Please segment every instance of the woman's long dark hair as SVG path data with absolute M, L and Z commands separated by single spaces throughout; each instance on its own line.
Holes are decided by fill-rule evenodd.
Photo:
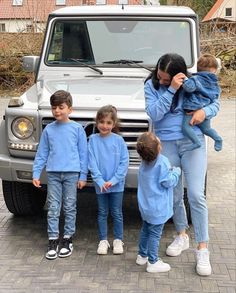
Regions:
M 150 79 L 151 79 L 154 87 L 157 91 L 159 89 L 160 85 L 157 75 L 158 70 L 160 70 L 164 72 L 169 74 L 171 79 L 177 74 L 181 72 L 185 74 L 186 76 L 188 75 L 187 71 L 187 67 L 185 61 L 183 57 L 177 54 L 173 53 L 168 53 L 160 57 L 155 68 L 152 73 L 148 76 L 145 82 Z M 171 112 L 173 112 L 177 105 L 178 104 L 179 90 L 177 90 L 173 98 L 171 108 Z

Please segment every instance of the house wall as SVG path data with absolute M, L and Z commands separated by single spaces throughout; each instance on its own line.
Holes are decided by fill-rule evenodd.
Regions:
M 31 20 L 16 19 L 8 20 L 4 20 L 0 19 L 0 27 L 4 22 L 5 26 L 5 31 L 8 32 L 14 33 L 17 32 L 42 32 L 45 28 L 46 23 L 35 23 L 33 24 Z
M 236 21 L 236 1 L 234 0 L 225 0 L 221 5 L 217 11 L 212 15 L 211 19 L 216 18 L 224 18 L 232 21 Z M 227 8 L 232 8 L 232 16 L 227 16 L 225 15 L 226 9 Z

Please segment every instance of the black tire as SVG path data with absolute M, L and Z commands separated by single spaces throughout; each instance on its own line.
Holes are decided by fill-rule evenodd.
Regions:
M 3 194 L 5 202 L 7 207 L 10 212 L 17 216 L 22 216 L 33 215 L 37 214 L 41 212 L 45 204 L 46 198 L 46 191 L 42 189 L 35 188 L 31 183 L 16 182 L 4 181 L 3 179 L 2 184 Z
M 191 213 L 190 206 L 188 201 L 187 192 L 187 188 L 184 188 L 184 202 L 186 211 L 186 215 L 188 220 L 188 223 L 191 224 L 192 222 L 191 217 Z M 206 173 L 205 179 L 204 192 L 205 197 L 206 199 L 207 187 L 207 175 Z

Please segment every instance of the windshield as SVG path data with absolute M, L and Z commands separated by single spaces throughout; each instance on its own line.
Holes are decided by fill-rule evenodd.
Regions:
M 113 60 L 138 60 L 139 64 L 154 67 L 160 56 L 166 53 L 177 53 L 183 56 L 189 67 L 193 62 L 191 42 L 191 31 L 189 21 L 177 20 L 99 20 L 55 20 L 51 37 L 48 48 L 46 59 L 46 64 L 73 66 L 83 66 L 82 63 L 93 65 L 97 65 L 106 67 L 110 66 L 114 66 Z M 130 66 L 130 64 L 120 62 L 120 66 Z M 77 62 L 73 62 L 73 58 L 79 60 L 81 63 Z

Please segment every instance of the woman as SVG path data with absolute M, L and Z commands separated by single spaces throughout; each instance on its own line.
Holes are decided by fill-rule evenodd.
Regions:
M 209 258 L 208 243 L 209 238 L 208 233 L 208 211 L 204 193 L 204 185 L 207 163 L 206 149 L 204 136 L 201 132 L 197 125 L 205 119 L 209 119 L 216 115 L 219 109 L 219 102 L 217 101 L 193 113 L 190 123 L 194 128 L 202 144 L 200 148 L 190 151 L 186 150 L 192 142 L 187 138 L 185 138 L 182 132 L 182 122 L 184 113 L 182 108 L 183 96 L 184 93 L 181 88 L 183 82 L 187 75 L 187 67 L 183 58 L 177 54 L 165 54 L 159 60 L 154 71 L 146 80 L 144 89 L 145 93 L 146 111 L 149 116 L 153 121 L 155 134 L 161 139 L 163 149 L 162 153 L 167 157 L 172 165 L 182 169 L 186 181 L 188 192 L 188 200 L 190 205 L 192 221 L 195 235 L 195 239 L 198 244 L 196 251 L 196 270 L 199 275 L 211 275 L 211 266 Z M 181 177 L 178 184 L 174 190 L 174 214 L 173 219 L 178 235 L 172 243 L 167 247 L 166 254 L 170 256 L 176 256 L 180 255 L 182 251 L 189 248 L 189 238 L 186 232 L 188 225 L 183 198 L 183 185 Z

